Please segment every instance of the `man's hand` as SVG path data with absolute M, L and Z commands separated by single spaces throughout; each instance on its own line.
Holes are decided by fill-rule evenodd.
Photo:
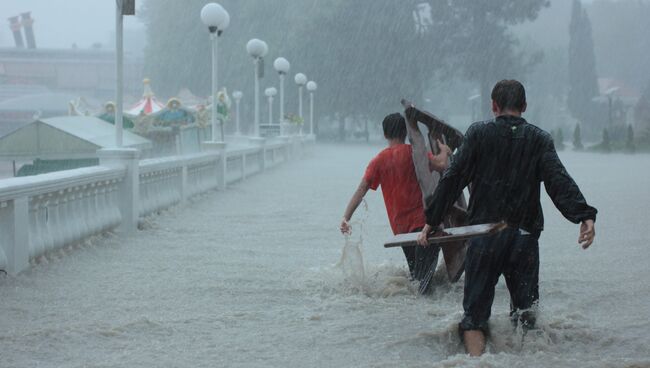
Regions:
M 449 146 L 448 146 L 438 139 L 436 139 L 436 141 L 441 153 L 443 153 L 443 152 L 447 154 L 447 156 L 450 156 L 452 152 Z
M 418 236 L 417 241 L 418 245 L 425 247 L 429 246 L 428 239 L 429 235 L 432 231 L 433 229 L 430 225 L 426 224 Z
M 351 232 L 351 227 L 347 220 L 344 217 L 340 225 L 340 230 L 342 234 L 350 234 Z
M 587 249 L 593 242 L 595 237 L 595 228 L 594 221 L 590 219 L 591 220 L 586 220 L 581 223 L 580 229 L 580 233 L 579 237 L 578 242 L 582 247 L 583 249 Z

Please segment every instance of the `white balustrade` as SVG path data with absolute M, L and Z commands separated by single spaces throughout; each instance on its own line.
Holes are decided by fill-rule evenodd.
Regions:
M 129 229 L 124 224 L 130 217 L 129 213 L 131 205 L 136 216 L 142 217 L 183 202 L 189 197 L 218 188 L 224 171 L 226 184 L 234 183 L 288 160 L 291 154 L 300 154 L 305 143 L 301 136 L 298 140 L 260 141 L 251 146 L 137 161 L 138 153 L 131 151 L 108 150 L 100 151 L 100 166 L 51 173 L 33 176 L 0 180 L 0 269 L 15 274 L 28 267 L 30 262 L 35 260 L 51 251 L 83 242 L 89 237 L 118 229 L 128 235 Z M 136 203 L 125 203 L 124 198 L 131 198 Z M 225 168 L 222 161 L 222 154 L 225 158 Z

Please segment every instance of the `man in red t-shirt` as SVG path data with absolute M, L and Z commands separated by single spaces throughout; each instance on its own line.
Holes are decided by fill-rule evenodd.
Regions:
M 345 234 L 350 232 L 349 220 L 369 189 L 376 190 L 380 185 L 382 191 L 390 224 L 394 235 L 399 234 L 419 231 L 423 228 L 426 222 L 422 200 L 422 194 L 417 179 L 413 162 L 411 145 L 405 144 L 407 134 L 405 118 L 400 114 L 394 113 L 385 117 L 382 124 L 385 138 L 388 142 L 388 147 L 381 151 L 369 164 L 359 186 L 347 205 L 340 227 L 341 232 Z M 415 279 L 421 280 L 431 264 L 421 264 L 437 260 L 437 247 L 428 247 L 432 250 L 421 247 L 403 247 L 411 275 Z M 441 151 L 436 157 L 429 153 L 429 165 L 431 170 L 442 171 L 447 167 L 448 158 L 451 153 L 449 147 L 438 141 Z M 431 255 L 423 254 L 416 254 L 416 252 L 431 252 L 435 249 L 436 253 Z

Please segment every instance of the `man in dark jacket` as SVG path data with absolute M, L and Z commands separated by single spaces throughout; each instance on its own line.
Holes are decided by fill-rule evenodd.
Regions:
M 473 124 L 466 133 L 464 141 L 440 181 L 433 195 L 427 199 L 426 212 L 427 224 L 418 238 L 420 245 L 427 246 L 426 237 L 436 229 L 464 188 L 469 185 L 471 192 L 468 211 L 470 224 L 491 223 L 503 221 L 509 224 L 505 231 L 491 236 L 473 239 L 468 246 L 465 264 L 464 317 L 458 327 L 469 355 L 479 355 L 483 353 L 495 287 L 500 275 L 504 275 L 511 299 L 511 315 L 515 324 L 519 320 L 524 328 L 534 328 L 535 318 L 534 310 L 539 298 L 538 291 L 539 256 L 538 239 L 543 227 L 543 217 L 540 201 L 540 183 L 544 182 L 546 190 L 555 205 L 568 220 L 581 225 L 578 242 L 585 250 L 592 244 L 595 234 L 594 226 L 597 210 L 587 204 L 581 192 L 560 161 L 550 135 L 521 117 L 527 106 L 524 87 L 518 81 L 506 80 L 497 83 L 492 92 L 492 109 L 496 119 Z

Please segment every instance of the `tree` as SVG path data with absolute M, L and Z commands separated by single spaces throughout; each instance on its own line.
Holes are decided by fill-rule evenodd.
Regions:
M 647 146 L 650 146 L 650 81 L 642 93 L 642 94 L 634 109 L 634 117 L 636 125 L 637 131 L 642 133 L 640 137 L 640 142 Z
M 575 150 L 581 150 L 584 148 L 581 137 L 580 124 L 576 122 L 576 126 L 574 130 L 573 137 L 573 145 Z
M 338 113 L 340 122 L 346 118 L 379 120 L 388 113 L 400 110 L 399 99 L 405 97 L 422 102 L 423 92 L 431 87 L 432 76 L 443 73 L 469 78 L 482 86 L 484 106 L 488 106 L 491 84 L 499 79 L 518 77 L 531 61 L 517 50 L 518 42 L 507 30 L 510 25 L 534 19 L 548 0 L 494 0 L 487 2 L 464 0 L 449 2 L 418 0 L 295 0 L 249 1 L 224 0 L 220 3 L 230 12 L 232 23 L 219 40 L 219 85 L 242 90 L 246 96 L 252 96 L 253 77 L 252 62 L 244 47 L 249 38 L 262 38 L 269 44 L 264 85 L 277 85 L 277 77 L 269 66 L 276 57 L 285 56 L 292 63 L 291 74 L 300 71 L 319 83 L 318 97 L 319 113 L 333 117 Z M 205 0 L 149 0 L 144 4 L 143 17 L 147 27 L 148 43 L 145 59 L 147 73 L 155 80 L 162 94 L 173 95 L 182 87 L 188 87 L 197 94 L 210 95 L 210 51 L 207 31 L 198 17 Z M 292 78 L 287 78 L 286 103 L 289 111 L 296 111 L 298 88 L 292 88 Z
M 557 140 L 555 143 L 555 147 L 556 147 L 558 151 L 564 151 L 564 133 L 562 133 L 562 128 L 557 128 L 557 132 L 555 138 L 556 136 Z
M 600 150 L 604 152 L 611 152 L 611 145 L 609 132 L 607 128 L 603 129 L 602 137 L 602 141 L 600 145 Z
M 429 42 L 431 33 L 417 29 L 413 16 L 417 9 L 419 1 L 335 0 L 329 2 L 325 10 L 306 25 L 296 46 L 300 53 L 298 57 L 308 65 L 319 82 L 319 88 L 329 91 L 325 98 L 327 107 L 341 114 L 341 123 L 349 116 L 358 120 L 367 118 L 378 120 L 388 113 L 400 110 L 399 99 L 406 97 L 420 102 L 425 84 L 437 67 Z
M 593 112 L 594 108 L 593 98 L 599 95 L 597 76 L 595 66 L 595 61 L 593 41 L 590 21 L 579 0 L 573 0 L 573 4 L 571 20 L 569 29 L 570 33 L 569 46 L 569 91 L 567 99 L 567 104 L 571 114 L 583 124 L 593 124 L 594 118 Z
M 632 127 L 632 125 L 628 125 L 627 128 L 627 134 L 626 143 L 625 147 L 627 152 L 632 153 L 634 153 L 636 150 L 634 136 L 634 131 Z
M 516 79 L 525 80 L 526 75 L 542 58 L 542 52 L 526 53 L 519 49 L 519 41 L 509 30 L 509 26 L 536 19 L 540 10 L 550 4 L 548 0 L 495 0 L 489 1 L 460 0 L 454 1 L 437 2 L 438 6 L 437 11 L 441 20 L 447 20 L 440 31 L 447 35 L 444 51 L 456 55 L 450 59 L 452 72 L 459 73 L 469 80 L 478 84 L 482 104 L 481 109 L 483 114 L 489 114 L 491 110 L 490 99 L 491 89 L 495 82 L 502 79 Z

